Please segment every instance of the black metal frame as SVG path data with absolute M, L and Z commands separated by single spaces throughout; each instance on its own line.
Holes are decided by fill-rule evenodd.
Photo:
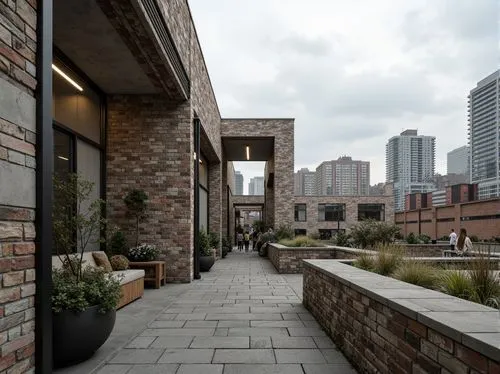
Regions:
M 36 154 L 37 165 L 36 172 L 36 242 L 35 264 L 36 278 L 35 311 L 35 369 L 38 374 L 52 373 L 52 314 L 51 305 L 52 283 L 52 255 L 51 251 L 52 243 L 52 191 L 53 153 L 52 106 L 52 39 L 52 14 L 53 10 L 52 0 L 40 0 L 37 7 L 37 65 L 36 116 L 37 139 Z
M 199 261 L 200 254 L 199 241 L 199 174 L 199 163 L 198 159 L 200 156 L 200 122 L 199 118 L 195 118 L 193 122 L 194 141 L 194 145 L 196 157 L 194 159 L 194 227 L 194 254 L 193 252 L 194 279 L 201 279 Z

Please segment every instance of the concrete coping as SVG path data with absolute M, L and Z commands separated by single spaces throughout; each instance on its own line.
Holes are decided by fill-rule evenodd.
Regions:
M 347 261 L 331 260 L 304 260 L 304 268 L 314 268 L 326 276 L 332 278 L 349 287 L 428 327 L 494 360 L 498 360 L 500 356 L 500 311 L 489 307 L 452 296 L 353 267 Z

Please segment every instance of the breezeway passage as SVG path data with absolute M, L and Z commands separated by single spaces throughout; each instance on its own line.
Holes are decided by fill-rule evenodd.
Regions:
M 202 279 L 189 284 L 170 284 L 156 292 L 164 292 L 167 306 L 134 338 L 102 367 L 94 372 L 100 374 L 141 374 L 152 373 L 175 374 L 267 374 L 318 374 L 327 373 L 340 374 L 356 372 L 321 329 L 310 313 L 301 305 L 302 275 L 279 275 L 268 260 L 259 257 L 256 253 L 246 254 L 231 252 L 227 258 L 217 262 L 209 273 L 203 273 Z

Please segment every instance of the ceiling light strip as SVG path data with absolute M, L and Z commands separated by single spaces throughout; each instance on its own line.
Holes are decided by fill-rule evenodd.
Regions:
M 52 69 L 56 72 L 67 81 L 77 89 L 80 91 L 83 91 L 83 88 L 79 85 L 72 79 L 59 68 L 54 64 L 52 64 Z
M 250 147 L 248 146 L 246 146 L 246 159 L 249 160 L 250 160 Z

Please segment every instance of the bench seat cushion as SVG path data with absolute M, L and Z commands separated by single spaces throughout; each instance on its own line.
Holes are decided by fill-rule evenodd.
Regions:
M 112 272 L 112 276 L 121 278 L 120 279 L 120 285 L 123 285 L 138 279 L 143 278 L 144 278 L 146 272 L 142 269 L 127 269 L 129 270 L 114 271 Z

